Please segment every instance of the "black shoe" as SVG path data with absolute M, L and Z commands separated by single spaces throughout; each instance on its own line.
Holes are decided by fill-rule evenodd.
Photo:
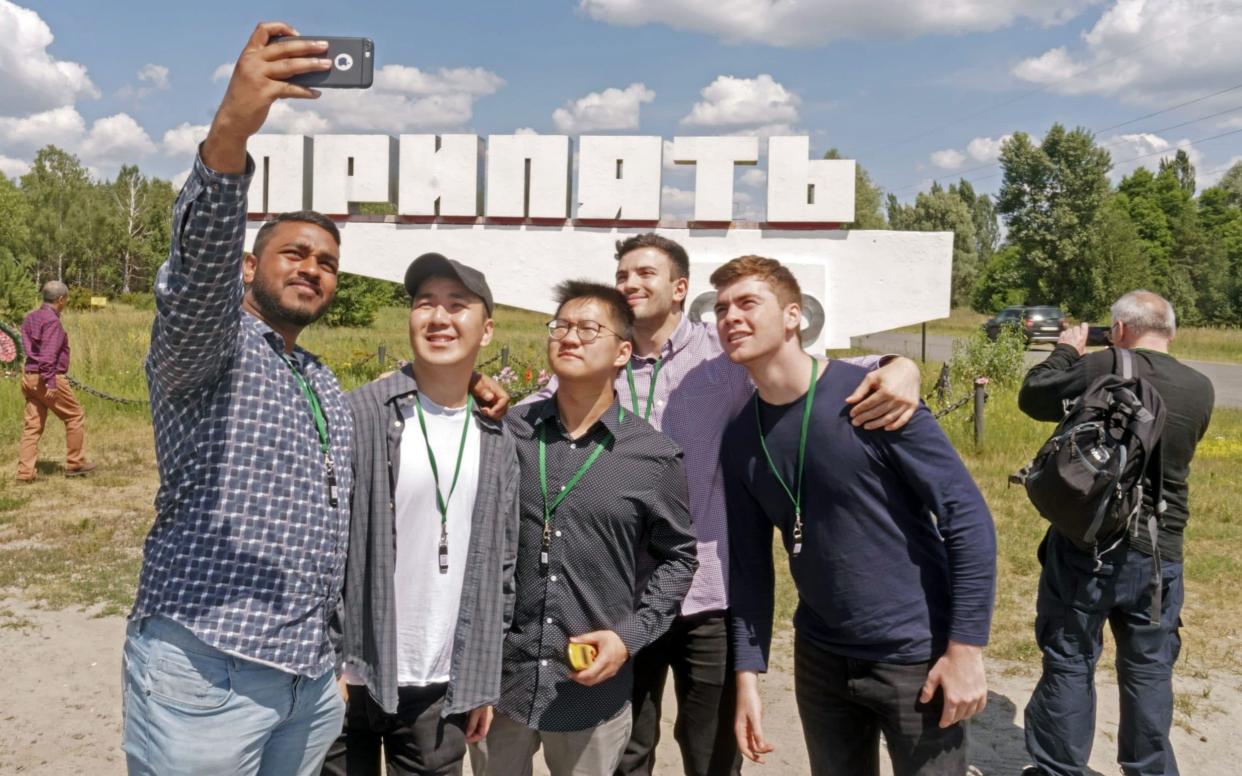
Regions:
M 1020 776 L 1043 776 L 1042 772 L 1035 766 L 1026 766 L 1022 771 Z

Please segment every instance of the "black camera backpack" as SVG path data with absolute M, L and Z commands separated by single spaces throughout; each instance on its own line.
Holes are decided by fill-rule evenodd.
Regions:
M 1164 510 L 1160 438 L 1165 422 L 1164 400 L 1152 384 L 1135 374 L 1133 353 L 1126 349 L 1114 348 L 1114 372 L 1096 378 L 1081 396 L 1065 402 L 1065 415 L 1029 465 L 1010 477 L 1010 483 L 1023 484 L 1032 503 L 1053 528 L 1080 549 L 1093 554 L 1098 569 L 1101 555 L 1121 542 L 1129 532 L 1148 531 L 1153 549 L 1154 574 L 1153 613 L 1158 618 L 1161 604 L 1158 543 L 1159 519 Z

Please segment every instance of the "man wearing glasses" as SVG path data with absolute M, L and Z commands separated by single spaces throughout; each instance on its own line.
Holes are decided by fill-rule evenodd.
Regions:
M 520 407 L 506 419 L 515 437 L 521 472 L 515 616 L 504 649 L 500 702 L 488 737 L 472 751 L 474 773 L 501 776 L 531 774 L 531 759 L 540 746 L 552 775 L 613 773 L 631 730 L 630 701 L 633 681 L 631 657 L 667 630 L 689 588 L 697 564 L 680 449 L 616 400 L 615 375 L 630 359 L 634 317 L 624 297 L 612 287 L 573 280 L 557 287 L 558 311 L 550 323 L 546 356 L 559 385 L 553 397 Z M 570 663 L 570 647 L 589 652 L 577 671 Z M 640 586 L 639 557 L 650 556 L 653 568 Z

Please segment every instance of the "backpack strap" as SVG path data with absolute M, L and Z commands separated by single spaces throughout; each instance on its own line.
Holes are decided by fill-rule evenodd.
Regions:
M 1134 378 L 1135 374 L 1133 354 L 1130 349 L 1124 348 L 1114 347 L 1114 373 L 1121 375 L 1123 379 L 1128 380 Z

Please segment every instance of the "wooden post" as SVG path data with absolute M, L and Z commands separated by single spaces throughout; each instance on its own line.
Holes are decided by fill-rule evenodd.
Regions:
M 377 357 L 378 363 L 381 370 L 382 371 L 384 367 L 386 359 L 386 345 L 382 343 L 378 346 Z
M 921 361 L 926 364 L 927 358 L 927 325 L 924 321 L 921 326 Z
M 501 368 L 503 369 L 509 367 L 510 357 L 510 349 L 508 345 L 503 345 L 501 351 Z
M 984 405 L 986 398 L 986 394 L 985 387 L 987 383 L 987 378 L 981 377 L 975 379 L 974 386 L 974 436 L 976 448 L 982 446 L 984 431 Z

